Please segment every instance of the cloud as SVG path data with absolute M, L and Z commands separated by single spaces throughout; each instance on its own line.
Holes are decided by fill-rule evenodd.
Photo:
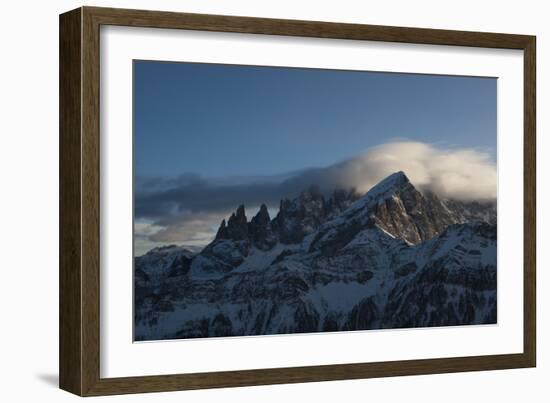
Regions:
M 211 240 L 220 221 L 241 203 L 248 207 L 264 203 L 275 209 L 282 198 L 294 197 L 312 185 L 318 186 L 322 191 L 327 193 L 339 188 L 354 188 L 360 192 L 365 192 L 385 177 L 397 171 L 404 171 L 416 187 L 432 190 L 442 197 L 463 200 L 484 200 L 496 198 L 496 167 L 489 154 L 472 149 L 447 149 L 420 142 L 400 141 L 373 147 L 362 154 L 328 167 L 306 169 L 301 171 L 269 177 L 238 177 L 207 179 L 193 173 L 187 173 L 175 178 L 136 178 L 135 221 L 148 220 L 156 230 L 144 236 L 155 242 L 206 243 Z
M 179 215 L 168 215 L 159 218 L 153 221 L 137 218 L 134 224 L 134 247 L 136 256 L 142 255 L 154 247 L 170 244 L 182 244 L 191 249 L 194 247 L 201 247 L 209 243 L 214 237 L 217 230 L 217 226 L 230 212 L 219 212 L 217 213 L 186 213 Z
M 174 217 L 168 216 L 155 221 L 154 225 L 159 229 L 149 236 L 149 239 L 155 242 L 173 242 L 180 239 L 185 239 L 187 245 L 199 245 L 207 243 L 212 240 L 222 219 L 226 217 L 230 212 L 228 211 L 219 211 L 221 212 L 203 213 L 205 212 L 193 213 L 186 213 Z
M 337 183 L 345 187 L 354 187 L 361 192 L 365 192 L 388 175 L 399 170 L 404 171 L 415 186 L 432 190 L 442 197 L 463 200 L 484 200 L 496 198 L 497 184 L 497 177 L 496 166 L 489 154 L 471 149 L 445 149 L 419 142 L 395 142 L 381 145 L 370 149 L 365 153 L 335 166 L 327 168 L 333 178 L 332 183 Z

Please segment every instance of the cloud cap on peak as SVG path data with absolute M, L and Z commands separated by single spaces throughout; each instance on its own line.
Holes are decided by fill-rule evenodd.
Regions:
M 392 174 L 401 171 L 406 175 L 415 186 L 430 189 L 442 197 L 463 200 L 488 200 L 496 198 L 497 186 L 497 178 L 496 165 L 491 159 L 489 154 L 472 149 L 449 149 L 439 148 L 426 143 L 409 141 L 388 143 L 371 148 L 365 153 L 349 160 L 342 164 L 342 177 L 346 178 L 349 185 L 354 186 L 361 192 L 367 191 L 379 181 Z

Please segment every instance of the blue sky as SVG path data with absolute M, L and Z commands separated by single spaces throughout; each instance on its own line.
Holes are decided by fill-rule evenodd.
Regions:
M 453 147 L 474 147 L 496 153 L 496 79 L 486 78 L 324 70 L 141 61 L 134 61 L 134 110 L 135 164 L 136 174 L 146 176 L 172 176 L 186 172 L 197 172 L 207 177 L 238 175 L 271 175 L 309 167 L 326 166 L 362 152 L 372 146 L 386 142 L 391 139 L 402 138 Z
M 134 61 L 134 112 L 135 227 L 136 255 L 153 247 L 169 243 L 202 246 L 211 241 L 221 220 L 242 203 L 246 205 L 248 218 L 265 202 L 274 216 L 280 199 L 294 197 L 312 183 L 328 192 L 337 187 L 353 187 L 364 191 L 388 174 L 403 169 L 417 185 L 443 184 L 446 197 L 488 198 L 496 195 L 496 101 L 497 79 L 487 78 L 225 65 L 140 61 Z M 452 176 L 454 189 L 449 187 L 447 179 Z

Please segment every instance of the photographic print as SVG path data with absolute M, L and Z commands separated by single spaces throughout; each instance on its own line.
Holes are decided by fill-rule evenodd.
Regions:
M 133 67 L 134 191 L 134 341 L 306 333 L 497 324 L 497 78 L 479 77 L 135 60 Z

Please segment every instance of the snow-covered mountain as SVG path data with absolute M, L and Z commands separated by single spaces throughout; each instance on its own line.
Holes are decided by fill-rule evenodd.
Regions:
M 186 247 L 174 245 L 170 245 L 155 248 L 143 255 L 135 259 L 134 272 L 137 281 L 144 281 L 163 280 L 164 278 L 178 275 L 188 268 L 194 255 L 193 251 Z
M 402 171 L 386 178 L 362 196 L 353 191 L 337 191 L 327 198 L 313 187 L 305 191 L 295 199 L 282 201 L 277 216 L 271 220 L 266 205 L 248 222 L 243 205 L 221 224 L 215 239 L 198 254 L 177 247 L 157 248 L 135 259 L 135 334 L 137 340 L 250 335 L 496 323 L 496 206 L 495 202 L 467 202 L 440 199 L 433 192 L 417 190 Z

